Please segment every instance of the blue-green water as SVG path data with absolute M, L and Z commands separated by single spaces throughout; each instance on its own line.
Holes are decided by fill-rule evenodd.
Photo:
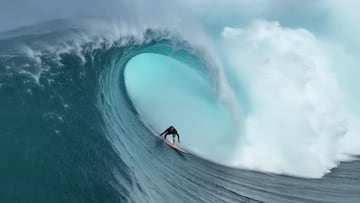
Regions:
M 0 33 L 0 202 L 360 202 L 360 162 L 355 158 L 359 153 L 358 90 L 357 47 L 343 39 L 342 33 L 325 34 L 324 16 L 310 15 L 303 19 L 294 17 L 282 20 L 284 14 L 264 14 L 260 20 L 249 11 L 240 16 L 227 4 L 216 7 L 198 2 L 205 9 L 182 19 L 198 18 L 200 25 L 195 26 L 170 25 L 164 18 L 153 25 L 150 21 L 141 26 L 130 22 L 87 20 L 57 20 L 31 25 Z M 190 153 L 180 155 L 154 136 L 170 125 L 174 125 L 180 133 L 181 141 L 179 145 Z M 217 10 L 222 17 L 216 18 L 211 10 Z M 309 18 L 320 20 L 315 24 L 310 23 Z M 302 13 L 300 8 L 294 15 Z

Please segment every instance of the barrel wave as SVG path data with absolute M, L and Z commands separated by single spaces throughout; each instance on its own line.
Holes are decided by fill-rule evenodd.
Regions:
M 0 202 L 356 202 L 360 199 L 359 172 L 360 163 L 354 159 L 359 152 L 356 147 L 357 113 L 350 114 L 344 106 L 358 100 L 343 95 L 351 95 L 352 90 L 341 91 L 352 82 L 342 84 L 343 78 L 333 76 L 341 73 L 329 69 L 327 64 L 329 56 L 323 52 L 321 40 L 305 30 L 282 27 L 279 23 L 260 20 L 243 27 L 225 27 L 211 45 L 173 30 L 149 26 L 133 28 L 125 24 L 108 24 L 95 28 L 85 26 L 99 21 L 81 21 L 57 20 L 0 33 L 0 125 L 1 133 Z M 171 149 L 155 136 L 170 124 L 177 126 L 181 137 L 180 145 L 191 153 L 183 155 Z M 309 59 L 309 54 L 319 56 L 316 60 Z M 331 91 L 325 91 L 326 87 L 331 87 Z

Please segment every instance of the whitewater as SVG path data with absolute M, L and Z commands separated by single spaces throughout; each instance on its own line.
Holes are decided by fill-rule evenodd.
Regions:
M 0 127 L 1 134 L 0 177 L 0 202 L 231 202 L 360 202 L 359 171 L 360 139 L 359 76 L 359 29 L 356 25 L 360 17 L 356 9 L 360 4 L 356 1 L 310 1 L 298 2 L 246 0 L 170 2 L 159 0 L 150 3 L 145 1 L 110 1 L 106 3 L 78 1 L 51 2 L 35 0 L 28 4 L 28 12 L 23 12 L 11 2 L 0 3 Z M 174 125 L 180 133 L 181 145 L 190 154 L 179 154 L 155 137 L 170 125 Z

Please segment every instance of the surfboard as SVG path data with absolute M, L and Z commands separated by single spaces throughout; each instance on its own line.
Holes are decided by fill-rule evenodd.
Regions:
M 162 137 L 157 136 L 158 138 L 162 140 L 169 146 L 173 149 L 180 152 L 184 153 L 188 153 L 187 152 L 175 144 L 171 143 L 167 140 L 166 140 Z

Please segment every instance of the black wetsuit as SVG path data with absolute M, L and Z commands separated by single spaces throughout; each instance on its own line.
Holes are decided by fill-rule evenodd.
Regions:
M 178 141 L 180 144 L 179 135 L 176 129 L 172 126 L 170 126 L 170 127 L 166 129 L 163 133 L 160 134 L 160 136 L 164 135 L 165 137 L 165 141 L 167 136 L 168 135 L 170 134 L 173 135 L 173 143 L 175 143 L 175 136 L 179 137 L 178 138 Z

